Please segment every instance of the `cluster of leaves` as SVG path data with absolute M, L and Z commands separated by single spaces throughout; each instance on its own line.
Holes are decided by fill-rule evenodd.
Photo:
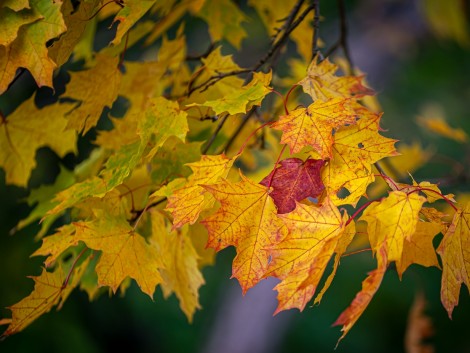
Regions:
M 412 147 L 404 148 L 398 158 L 394 140 L 381 135 L 379 108 L 362 75 L 339 75 L 338 66 L 320 54 L 318 34 L 306 18 L 311 13 L 315 29 L 319 25 L 318 2 L 290 1 L 248 1 L 272 35 L 270 49 L 252 68 L 241 68 L 217 43 L 239 48 L 247 34 L 240 24 L 248 17 L 230 0 L 171 1 L 139 0 L 112 1 L 86 0 L 74 5 L 71 0 L 2 1 L 0 12 L 0 93 L 6 92 L 16 77 L 27 69 L 39 86 L 52 87 L 53 73 L 67 62 L 84 61 L 84 69 L 69 72 L 70 81 L 57 101 L 38 109 L 33 95 L 0 121 L 0 162 L 8 183 L 26 187 L 35 163 L 36 149 L 47 146 L 60 156 L 77 152 L 77 135 L 97 130 L 94 151 L 72 171 L 63 169 L 53 185 L 32 190 L 28 201 L 35 206 L 30 215 L 18 224 L 17 230 L 41 219 L 42 246 L 32 255 L 46 257 L 42 274 L 33 278 L 36 286 L 30 295 L 11 307 L 12 318 L 0 320 L 8 325 L 4 337 L 18 332 L 56 305 L 60 308 L 74 287 L 87 291 L 90 301 L 106 291 L 125 291 L 132 279 L 151 298 L 159 284 L 165 296 L 175 293 L 189 322 L 199 307 L 198 290 L 205 283 L 200 268 L 214 262 L 214 253 L 232 245 L 236 248 L 232 274 L 239 282 L 243 293 L 267 277 L 279 278 L 277 312 L 293 308 L 303 309 L 314 296 L 318 304 L 333 280 L 341 259 L 355 237 L 376 256 L 377 266 L 364 281 L 361 291 L 334 324 L 342 325 L 343 338 L 368 306 L 390 264 L 395 263 L 399 277 L 412 264 L 440 267 L 432 239 L 439 233 L 445 234 L 437 250 L 443 267 L 441 299 L 450 316 L 458 301 L 461 284 L 470 285 L 470 204 L 460 205 L 429 181 L 405 183 L 393 180 L 377 162 L 391 158 L 387 163 L 405 172 L 417 166 Z M 190 57 L 183 21 L 196 16 L 206 22 L 213 43 L 203 55 Z M 98 52 L 93 52 L 97 22 L 114 15 L 111 43 Z M 281 78 L 274 71 L 274 58 L 283 54 L 288 40 L 296 44 L 296 59 L 290 58 L 290 75 Z M 111 108 L 120 97 L 126 109 L 122 117 L 109 116 L 114 127 L 110 130 L 95 129 L 106 107 Z M 125 50 L 134 46 L 158 47 L 158 55 L 146 61 L 124 61 Z M 430 204 L 442 200 L 451 205 L 452 220 Z M 390 190 L 387 196 L 378 197 L 381 187 L 375 179 L 385 180 Z M 318 287 L 333 258 L 333 268 L 319 292 Z M 365 234 L 356 230 L 356 222 L 367 224 Z M 58 220 L 63 225 L 44 237 Z M 412 166 L 402 161 L 413 159 Z

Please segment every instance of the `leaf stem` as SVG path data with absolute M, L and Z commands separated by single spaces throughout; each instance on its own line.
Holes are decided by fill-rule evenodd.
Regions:
M 374 202 L 379 202 L 383 199 L 381 198 L 379 199 L 369 201 L 364 204 L 358 209 L 353 213 L 347 221 L 345 225 L 345 226 L 349 225 L 350 222 L 358 216 L 360 212 L 361 212 L 371 204 Z
M 439 192 L 435 190 L 428 188 L 423 188 L 418 186 L 417 188 L 407 193 L 407 195 L 409 195 L 416 192 L 423 191 L 431 192 L 436 194 L 443 198 L 456 212 L 458 211 L 458 209 L 446 196 Z
M 79 260 L 83 255 L 88 248 L 86 247 L 84 247 L 80 253 L 77 256 L 72 264 L 72 265 L 61 287 L 61 290 L 65 289 L 68 284 L 71 277 L 71 275 L 76 265 Z
M 372 249 L 370 248 L 363 248 L 365 249 L 361 249 L 347 253 L 342 254 L 341 257 L 345 257 L 353 255 L 364 252 L 368 251 L 372 251 Z
M 277 166 L 279 162 L 281 157 L 284 152 L 287 145 L 284 145 L 280 152 L 276 161 L 274 165 L 270 180 L 269 179 L 268 188 L 270 188 L 275 174 L 278 169 Z

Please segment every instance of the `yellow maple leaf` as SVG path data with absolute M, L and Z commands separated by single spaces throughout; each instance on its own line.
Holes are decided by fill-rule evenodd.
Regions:
M 447 311 L 450 318 L 454 307 L 458 305 L 461 286 L 463 282 L 470 289 L 470 203 L 467 203 L 464 207 L 456 212 L 450 226 L 446 232 L 437 250 L 442 260 L 443 270 L 441 286 L 441 300 L 444 307 Z
M 25 9 L 29 9 L 30 7 L 30 5 L 29 0 L 3 0 L 1 4 L 0 3 L 0 7 L 7 7 L 15 11 L 19 11 Z
M 14 10 L 7 6 L 2 3 L 0 7 L 0 45 L 6 47 L 10 45 L 17 37 L 19 29 L 24 25 L 29 24 L 38 20 L 42 19 L 41 14 L 33 9 L 28 9 Z
M 272 246 L 271 251 L 272 260 L 269 265 L 265 276 L 274 276 L 282 280 L 274 289 L 278 292 L 278 306 L 275 313 L 292 308 L 297 308 L 302 311 L 315 292 L 321 278 L 343 232 L 347 218 L 347 214 L 343 217 L 335 205 L 327 197 L 321 206 L 296 203 L 296 208 L 290 213 L 279 215 L 289 231 L 288 235 L 280 242 Z
M 117 66 L 119 58 L 113 58 L 102 54 L 96 56 L 96 64 L 92 68 L 77 72 L 70 72 L 71 79 L 66 88 L 65 97 L 81 102 L 70 114 L 67 128 L 75 130 L 84 134 L 96 125 L 105 106 L 111 107 L 117 96 L 121 78 L 121 74 Z
M 296 153 L 301 151 L 303 147 L 311 146 L 318 152 L 323 159 L 331 157 L 334 138 L 332 133 L 334 129 L 347 124 L 354 124 L 356 121 L 356 112 L 352 109 L 351 100 L 340 98 L 334 98 L 325 102 L 318 100 L 313 103 L 307 108 L 298 108 L 286 115 L 280 117 L 278 121 L 271 125 L 272 128 L 283 132 L 281 142 L 290 146 L 291 153 Z
M 89 19 L 94 13 L 96 11 L 100 1 L 96 0 L 81 2 L 80 3 L 77 9 L 75 10 L 71 0 L 66 0 L 62 7 L 62 11 L 67 31 L 56 41 L 51 45 L 48 51 L 51 58 L 59 67 L 66 63 L 73 51 L 76 45 L 78 44 L 88 25 L 90 25 L 90 21 L 85 19 Z
M 134 230 L 125 219 L 112 217 L 99 213 L 97 216 L 98 220 L 89 222 L 78 222 L 74 223 L 76 231 L 74 238 L 75 242 L 83 241 L 89 248 L 102 251 L 96 270 L 98 277 L 98 283 L 102 286 L 109 286 L 115 293 L 126 276 L 135 279 L 141 290 L 152 298 L 157 285 L 163 281 L 158 271 L 163 266 L 160 258 L 156 250 L 145 241 L 145 239 Z
M 387 253 L 388 261 L 401 261 L 403 254 L 404 242 L 411 239 L 411 236 L 415 233 L 420 209 L 426 199 L 416 193 L 409 194 L 399 191 L 391 191 L 388 196 L 379 202 L 370 204 L 365 210 L 360 219 L 369 223 L 367 228 L 372 249 L 376 251 L 383 247 Z
M 357 124 L 340 128 L 335 134 L 334 143 L 332 146 L 332 157 L 329 162 L 322 170 L 322 180 L 325 185 L 328 194 L 336 204 L 351 204 L 355 206 L 360 198 L 365 194 L 368 185 L 372 183 L 375 179 L 372 172 L 372 164 L 383 158 L 396 155 L 397 153 L 394 147 L 396 140 L 385 137 L 379 134 L 380 126 L 379 127 L 380 115 L 376 115 L 372 117 L 358 119 Z M 337 194 L 343 187 L 349 191 L 349 195 L 345 197 Z
M 439 267 L 439 263 L 437 257 L 433 244 L 433 240 L 436 235 L 442 231 L 442 224 L 431 222 L 420 222 L 417 223 L 415 232 L 411 236 L 409 240 L 405 239 L 401 258 L 396 263 L 396 268 L 400 279 L 405 271 L 410 265 L 415 263 L 427 267 L 434 266 Z
M 240 48 L 242 39 L 247 35 L 240 23 L 247 21 L 247 18 L 243 12 L 232 2 L 228 0 L 206 0 L 197 15 L 202 18 L 208 23 L 209 31 L 213 41 L 218 41 L 222 39 L 225 39 L 238 49 Z
M 269 252 L 268 247 L 273 243 L 283 238 L 286 230 L 277 214 L 275 205 L 268 193 L 268 188 L 262 185 L 254 183 L 241 174 L 242 180 L 236 184 L 223 180 L 217 184 L 203 186 L 222 204 L 216 213 L 202 221 L 209 233 L 209 238 L 207 246 L 219 251 L 229 246 L 236 246 L 237 254 L 233 261 L 232 276 L 238 279 L 243 293 L 256 284 L 262 279 L 266 272 L 269 260 Z
M 57 305 L 57 310 L 59 310 L 71 292 L 78 284 L 89 262 L 85 261 L 82 264 L 74 268 L 71 277 L 67 279 L 62 264 L 58 265 L 51 273 L 43 269 L 41 275 L 32 277 L 35 283 L 34 288 L 30 295 L 8 308 L 12 311 L 12 319 L 2 320 L 2 324 L 9 324 L 8 328 L 3 333 L 1 337 L 5 337 L 20 332 L 40 316 L 50 311 L 53 307 Z
M 208 209 L 214 205 L 215 199 L 206 190 L 203 185 L 213 184 L 226 177 L 236 158 L 227 158 L 224 154 L 213 156 L 203 155 L 199 162 L 190 163 L 186 164 L 193 170 L 193 174 L 188 179 L 188 181 L 184 187 L 174 191 L 172 195 L 168 197 L 168 203 L 166 209 L 173 215 L 173 228 L 179 228 L 187 223 L 192 224 L 196 222 L 200 214 L 203 210 Z
M 458 142 L 463 143 L 468 142 L 469 138 L 466 132 L 460 128 L 454 128 L 450 127 L 448 123 L 442 118 L 438 117 L 434 118 L 428 117 L 427 118 L 419 117 L 418 120 L 419 124 L 431 131 L 437 134 L 454 140 Z
M 127 0 L 123 2 L 124 6 L 119 10 L 114 19 L 113 22 L 119 22 L 117 28 L 115 37 L 111 43 L 113 45 L 118 45 L 121 41 L 123 37 L 136 22 L 149 11 L 151 7 L 155 4 L 156 0 Z
M 52 2 L 48 0 L 31 0 L 30 3 L 32 9 L 41 15 L 42 19 L 19 28 L 17 38 L 6 47 L 0 45 L 0 94 L 6 91 L 10 82 L 12 81 L 18 68 L 25 68 L 30 71 L 36 82 L 39 87 L 46 86 L 53 88 L 52 81 L 53 71 L 57 66 L 55 62 L 48 56 L 48 50 L 46 46 L 46 42 L 58 37 L 67 30 L 61 12 L 62 1 Z
M 166 225 L 165 220 L 161 213 L 157 212 L 151 212 L 152 228 L 152 235 L 149 241 L 155 242 L 159 249 L 162 258 L 163 268 L 159 270 L 163 278 L 162 287 L 163 293 L 166 299 L 174 291 L 180 303 L 180 307 L 187 317 L 189 322 L 191 322 L 196 309 L 200 309 L 198 290 L 204 284 L 204 280 L 198 266 L 198 255 L 188 234 L 188 227 L 184 227 L 178 230 L 170 231 Z
M 333 325 L 334 326 L 344 325 L 341 330 L 343 333 L 338 342 L 339 343 L 346 335 L 357 321 L 367 307 L 380 286 L 383 278 L 387 269 L 387 264 L 388 264 L 386 252 L 384 248 L 381 248 L 377 253 L 377 260 L 378 264 L 376 269 L 369 273 L 368 277 L 363 282 L 361 291 L 356 296 L 348 308 L 344 311 L 340 315 Z
M 297 83 L 302 85 L 304 92 L 310 95 L 314 101 L 319 100 L 327 101 L 327 100 L 335 97 L 350 98 L 352 97 L 359 98 L 365 95 L 371 95 L 375 93 L 372 90 L 366 87 L 362 84 L 363 76 L 336 76 L 335 73 L 338 69 L 338 66 L 330 62 L 328 58 L 318 63 L 318 56 L 313 59 L 313 60 L 308 69 L 307 76 Z
M 72 131 L 64 131 L 67 123 L 66 114 L 72 109 L 73 105 L 69 103 L 58 103 L 46 106 L 40 109 L 34 103 L 35 96 L 33 95 L 19 106 L 16 110 L 7 117 L 0 120 L 0 165 L 5 169 L 6 177 L 6 182 L 21 186 L 26 186 L 32 171 L 36 165 L 35 155 L 37 149 L 44 146 L 48 146 L 61 157 L 63 157 L 70 152 L 76 153 L 76 133 Z
M 202 103 L 187 104 L 188 107 L 197 106 L 203 106 L 210 107 L 218 115 L 227 111 L 231 116 L 240 113 L 245 113 L 255 105 L 259 105 L 266 95 L 271 92 L 269 85 L 272 76 L 271 72 L 267 74 L 261 73 L 254 73 L 253 78 L 248 84 L 227 94 L 225 93 L 222 97 L 215 100 L 209 100 Z
M 347 223 L 344 230 L 336 245 L 334 252 L 335 253 L 335 257 L 332 270 L 330 274 L 326 280 L 321 290 L 315 298 L 314 304 L 318 304 L 322 300 L 323 296 L 327 290 L 330 286 L 336 274 L 341 258 L 346 251 L 348 247 L 351 243 L 356 233 L 356 228 L 354 220 L 350 220 L 348 225 Z

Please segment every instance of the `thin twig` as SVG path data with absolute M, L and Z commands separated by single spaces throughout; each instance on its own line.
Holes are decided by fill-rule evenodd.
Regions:
M 213 50 L 215 46 L 215 43 L 211 43 L 207 49 L 206 51 L 201 54 L 193 56 L 187 55 L 185 59 L 187 61 L 195 61 L 200 60 L 204 58 L 208 57 Z
M 167 199 L 168 198 L 164 197 L 161 199 L 156 201 L 145 206 L 144 209 L 134 211 L 134 216 L 128 221 L 131 223 L 135 222 L 135 224 L 138 223 L 138 222 L 142 215 L 144 213 L 149 209 L 157 206 L 166 201 Z
M 237 137 L 241 132 L 253 114 L 256 110 L 256 108 L 254 107 L 244 116 L 242 121 L 238 127 L 234 132 L 225 145 L 222 150 L 222 152 L 227 153 L 227 152 L 230 148 Z
M 219 123 L 217 127 L 205 146 L 202 151 L 202 154 L 206 154 L 214 142 L 218 134 L 222 128 L 229 116 L 228 112 L 227 114 L 225 114 Z
M 320 11 L 320 0 L 313 0 L 314 12 L 313 24 L 313 28 L 312 47 L 312 61 L 316 56 L 319 51 L 318 46 L 319 31 Z
M 350 53 L 347 39 L 348 35 L 348 31 L 346 15 L 346 11 L 345 7 L 344 0 L 337 0 L 340 16 L 340 44 L 342 48 L 349 67 L 349 74 L 354 74 L 354 65 Z

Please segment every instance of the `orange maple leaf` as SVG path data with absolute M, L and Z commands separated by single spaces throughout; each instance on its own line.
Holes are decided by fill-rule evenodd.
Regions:
M 173 228 L 179 228 L 187 223 L 192 224 L 196 222 L 200 214 L 203 210 L 208 209 L 213 206 L 215 199 L 204 189 L 203 184 L 212 184 L 218 182 L 221 177 L 226 177 L 236 158 L 227 158 L 224 154 L 215 156 L 203 155 L 200 161 L 186 164 L 193 170 L 193 174 L 188 179 L 188 181 L 184 187 L 177 190 L 168 198 L 168 202 L 166 209 L 173 215 Z
M 343 232 L 347 219 L 347 215 L 342 216 L 338 209 L 327 197 L 321 206 L 313 204 L 309 205 L 298 203 L 294 211 L 279 216 L 288 228 L 289 232 L 285 239 L 271 247 L 272 259 L 265 276 L 274 276 L 282 280 L 275 288 L 278 292 L 278 306 L 275 313 L 292 308 L 297 308 L 302 311 L 315 292 L 317 286 Z
M 365 95 L 373 95 L 374 91 L 369 88 L 364 86 L 362 82 L 364 75 L 358 76 L 336 76 L 335 73 L 338 69 L 338 66 L 330 62 L 328 58 L 318 63 L 318 55 L 313 60 L 308 69 L 307 77 L 298 82 L 302 85 L 304 92 L 310 95 L 314 101 L 318 99 L 325 101 L 331 98 L 336 97 L 350 98 L 352 97 L 359 98 Z
M 341 314 L 333 324 L 335 326 L 343 325 L 341 330 L 343 333 L 338 342 L 339 343 L 346 335 L 362 314 L 367 307 L 380 286 L 381 283 L 387 269 L 387 265 L 388 261 L 386 252 L 384 248 L 381 248 L 377 253 L 377 258 L 378 264 L 377 269 L 373 270 L 363 282 L 361 291 L 356 296 L 348 308 L 344 311 Z
M 268 267 L 269 257 L 268 247 L 273 243 L 280 240 L 285 234 L 285 228 L 282 222 L 278 217 L 276 208 L 267 187 L 253 182 L 242 175 L 242 181 L 234 183 L 224 180 L 216 184 L 203 186 L 222 204 L 216 213 L 202 221 L 209 233 L 207 246 L 219 251 L 230 245 L 236 246 L 237 254 L 233 262 L 232 277 L 237 278 L 244 293 L 262 279 Z
M 461 285 L 463 283 L 470 289 L 470 203 L 468 203 L 454 215 L 452 223 L 445 234 L 443 239 L 437 250 L 442 259 L 443 269 L 441 288 L 441 300 L 450 318 L 454 307 L 458 305 Z
M 281 142 L 290 146 L 291 153 L 299 153 L 304 147 L 311 146 L 320 154 L 321 158 L 325 159 L 332 156 L 332 152 L 331 148 L 333 144 L 334 138 L 332 133 L 334 129 L 347 124 L 355 124 L 357 114 L 351 105 L 353 101 L 343 98 L 334 98 L 324 102 L 319 100 L 314 102 L 307 108 L 300 108 L 296 109 L 287 115 L 281 116 L 278 121 L 271 125 L 272 128 L 283 131 Z

